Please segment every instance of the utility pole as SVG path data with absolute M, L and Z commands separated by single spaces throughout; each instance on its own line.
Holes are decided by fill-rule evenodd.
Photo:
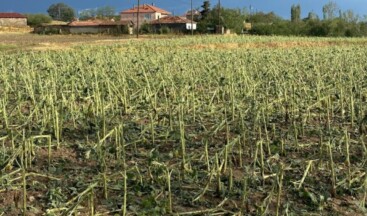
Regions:
M 140 28 L 139 24 L 140 14 L 140 0 L 138 0 L 137 16 L 137 30 L 136 37 L 139 38 L 139 32 Z
M 221 2 L 222 1 L 218 0 L 218 26 L 220 29 L 220 34 L 222 34 L 221 18 Z
M 193 11 L 193 1 L 191 0 L 191 35 L 193 35 L 194 34 L 193 23 L 194 16 Z

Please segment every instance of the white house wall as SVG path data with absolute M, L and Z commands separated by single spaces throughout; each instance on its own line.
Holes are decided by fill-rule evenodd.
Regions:
M 163 15 L 160 13 L 140 13 L 139 16 L 139 24 L 140 26 L 145 23 L 149 23 L 151 21 L 161 18 L 165 17 L 168 15 Z M 122 12 L 121 17 L 121 21 L 133 21 L 136 25 L 137 21 L 137 13 L 133 13 L 123 14 Z
M 0 26 L 12 26 L 16 27 L 27 26 L 27 19 L 25 18 L 0 18 Z

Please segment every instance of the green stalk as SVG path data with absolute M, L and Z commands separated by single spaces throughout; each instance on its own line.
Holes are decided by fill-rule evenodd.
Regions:
M 355 116 L 354 105 L 354 99 L 352 93 L 351 92 L 350 103 L 351 108 L 350 106 L 351 114 L 351 125 L 353 129 L 354 127 Z
M 263 108 L 262 110 L 262 114 L 264 127 L 265 131 L 266 139 L 266 143 L 267 147 L 268 155 L 271 156 L 271 151 L 270 146 L 269 142 L 270 144 L 269 134 L 267 128 L 267 124 L 265 116 L 265 112 Z
M 298 150 L 299 143 L 298 142 L 298 131 L 297 126 L 295 120 L 293 123 L 294 135 L 294 139 Z
M 153 114 L 151 113 L 149 114 L 150 118 L 150 125 L 152 140 L 152 145 L 155 146 L 155 134 L 154 125 L 154 121 Z
M 107 132 L 106 120 L 105 105 L 105 98 L 104 100 L 103 96 L 101 96 L 101 107 L 102 111 L 101 109 L 102 115 L 102 123 L 103 137 L 105 137 Z
M 57 148 L 59 148 L 60 144 L 60 136 L 59 121 L 59 115 L 57 110 L 55 110 L 55 124 L 54 122 L 55 129 L 55 134 L 57 142 Z
M 347 158 L 346 156 L 347 171 L 347 175 L 348 189 L 352 188 L 351 187 L 351 171 L 350 154 L 350 150 L 349 152 L 350 146 L 350 137 L 348 133 L 347 129 L 345 129 L 345 138 L 346 146 L 346 150 Z
M 9 127 L 9 124 L 8 117 L 7 113 L 6 108 L 5 100 L 2 100 L 2 101 L 3 114 L 5 127 L 8 131 Z
M 216 162 L 216 166 L 217 172 L 216 171 L 217 180 L 217 184 L 216 191 L 219 197 L 222 193 L 222 189 L 221 174 L 221 167 L 219 163 L 219 160 L 217 152 L 215 158 Z
M 169 200 L 168 207 L 168 211 L 171 215 L 172 213 L 172 199 L 171 184 L 171 173 L 167 167 L 166 174 L 167 172 L 167 180 L 168 192 Z
M 232 110 L 232 121 L 236 120 L 235 119 L 235 102 L 234 87 L 234 83 L 235 82 L 231 81 L 231 93 L 230 91 L 231 97 L 231 102 L 232 108 L 231 106 Z
M 276 125 L 274 122 L 272 125 L 273 136 L 273 140 L 277 139 L 276 138 Z
M 277 201 L 276 216 L 280 216 L 279 215 L 281 204 L 281 198 L 283 182 L 284 166 L 285 165 L 281 164 L 280 169 L 278 173 L 277 178 L 278 192 Z
M 330 141 L 329 141 L 328 145 L 329 155 L 329 159 L 331 171 L 332 191 L 331 189 L 332 195 L 334 198 L 336 195 L 336 178 L 334 166 L 332 151 L 332 147 Z
M 242 199 L 241 203 L 242 205 L 242 212 L 243 210 L 242 214 L 247 213 L 248 211 L 249 206 L 248 205 L 248 177 L 244 177 L 246 178 L 243 178 L 242 185 L 243 185 L 241 197 Z
M 231 193 L 233 189 L 233 170 L 231 167 L 230 169 L 229 184 L 229 192 Z
M 121 164 L 121 135 L 122 125 L 119 125 L 119 126 L 115 128 L 115 156 L 118 164 Z
M 182 173 L 182 177 L 184 180 L 186 168 L 186 154 L 185 137 L 185 127 L 183 119 L 183 114 L 182 107 L 180 107 L 179 119 L 180 131 L 181 150 L 182 161 L 181 165 Z
M 344 117 L 345 112 L 344 105 L 344 100 L 343 102 L 344 98 L 343 89 L 340 89 L 340 96 L 341 108 L 342 118 L 344 121 L 345 115 Z
M 26 166 L 27 160 L 26 155 L 27 155 L 25 151 L 26 149 L 26 142 L 23 142 L 23 156 L 21 161 L 22 171 L 22 180 L 23 192 L 23 196 L 22 215 L 25 216 L 27 215 L 27 194 L 26 171 Z
M 23 209 L 22 215 L 25 216 L 27 215 L 27 190 L 26 185 L 27 187 L 26 180 L 26 169 L 24 166 L 22 169 L 22 177 L 23 193 L 23 207 L 22 211 Z
M 260 142 L 259 140 L 260 152 L 260 160 L 261 168 L 261 172 L 263 183 L 264 186 L 265 184 L 265 172 L 264 157 L 263 143 L 262 139 Z
M 104 197 L 107 201 L 108 197 L 108 187 L 107 172 L 106 174 L 107 170 L 105 167 L 103 175 L 103 187 Z
M 124 186 L 124 191 L 123 202 L 121 214 L 122 216 L 126 216 L 127 212 L 127 175 L 126 170 L 125 168 L 123 172 Z
M 209 172 L 211 170 L 210 167 L 209 155 L 208 150 L 208 142 L 206 139 L 205 146 L 205 158 L 208 171 Z
M 228 145 L 225 146 L 224 157 L 224 167 L 222 171 L 224 173 L 225 173 L 227 169 L 228 159 Z
M 330 109 L 329 111 L 330 107 L 330 101 L 328 98 L 327 103 L 327 124 L 328 132 L 331 133 L 331 126 L 330 113 Z
M 51 167 L 51 149 L 52 151 L 51 146 L 52 148 L 51 136 L 47 136 L 48 142 L 48 166 Z
M 95 212 L 94 203 L 94 189 L 92 188 L 90 192 L 90 215 L 93 216 L 94 216 L 94 210 Z
M 243 158 L 242 154 L 243 156 L 243 152 L 241 140 L 240 138 L 238 141 L 238 146 L 239 150 L 238 148 L 239 152 L 239 165 L 241 169 L 243 166 L 243 161 L 242 156 Z

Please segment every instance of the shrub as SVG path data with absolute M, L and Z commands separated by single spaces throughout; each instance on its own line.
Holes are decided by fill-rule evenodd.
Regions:
M 50 23 L 52 22 L 52 18 L 50 16 L 43 14 L 27 14 L 27 23 L 28 25 L 33 27 L 40 26 L 42 24 L 46 23 Z

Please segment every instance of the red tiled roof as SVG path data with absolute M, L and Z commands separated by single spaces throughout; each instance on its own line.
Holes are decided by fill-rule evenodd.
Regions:
M 99 24 L 98 22 L 90 21 L 74 21 L 68 24 L 70 26 L 98 26 Z
M 152 5 L 146 4 L 144 4 L 139 6 L 139 13 L 160 13 L 164 15 L 168 15 L 171 14 L 171 13 L 163 9 L 156 7 Z M 136 13 L 138 12 L 138 8 L 136 5 L 136 7 L 123 11 L 120 13 L 127 14 L 132 13 Z
M 109 26 L 120 25 L 124 25 L 133 24 L 133 22 L 131 21 L 118 21 L 102 20 L 88 20 L 84 21 L 74 21 L 68 24 L 70 26 L 78 27 L 95 26 Z
M 113 21 L 103 22 L 99 24 L 101 25 L 107 26 L 120 25 L 132 25 L 134 24 L 133 21 L 129 20 L 131 21 Z
M 168 17 L 159 18 L 161 19 L 154 20 L 149 23 L 154 24 L 169 24 L 186 23 L 191 23 L 192 21 L 191 20 L 186 18 L 187 17 L 173 16 L 166 16 Z M 193 23 L 197 23 L 195 22 L 193 22 Z
M 25 18 L 27 17 L 23 15 L 18 13 L 0 13 L 0 18 Z

